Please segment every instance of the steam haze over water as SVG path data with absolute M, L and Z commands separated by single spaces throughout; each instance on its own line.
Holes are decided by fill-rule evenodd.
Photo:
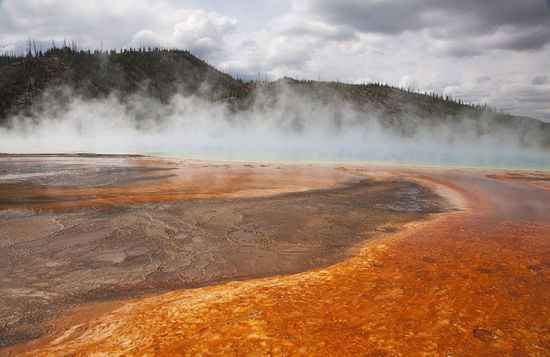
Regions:
M 291 90 L 285 90 L 279 96 L 280 100 L 274 106 L 266 107 L 260 98 L 250 111 L 232 112 L 224 105 L 207 102 L 195 97 L 176 95 L 167 106 L 145 97 L 137 96 L 123 103 L 114 96 L 101 100 L 85 100 L 74 97 L 63 110 L 52 104 L 34 117 L 11 117 L 11 128 L 0 128 L 0 152 L 9 153 L 124 153 L 157 154 L 218 159 L 253 160 L 358 161 L 389 161 L 402 163 L 520 168 L 550 168 L 550 153 L 521 145 L 513 132 L 505 130 L 497 131 L 497 135 L 479 136 L 468 117 L 454 124 L 429 127 L 418 124 L 413 135 L 404 136 L 382 126 L 378 112 L 358 112 L 343 102 L 324 103 L 301 97 Z M 411 123 L 418 119 L 411 116 Z

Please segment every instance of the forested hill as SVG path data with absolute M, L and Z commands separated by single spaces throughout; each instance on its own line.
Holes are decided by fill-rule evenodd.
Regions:
M 123 97 L 139 92 L 166 102 L 177 92 L 199 94 L 214 100 L 222 99 L 243 86 L 242 82 L 235 80 L 230 76 L 219 71 L 187 51 L 155 49 L 126 50 L 103 52 L 79 51 L 65 47 L 52 49 L 44 53 L 38 53 L 21 58 L 9 56 L 0 57 L 0 120 L 11 114 L 27 110 L 40 98 L 46 89 L 62 88 L 70 88 L 77 94 L 85 98 L 96 98 L 106 96 L 114 92 Z
M 464 122 L 480 136 L 489 136 L 502 128 L 514 133 L 522 144 L 550 148 L 550 124 L 531 118 L 515 116 L 497 112 L 484 106 L 469 105 L 453 99 L 433 94 L 424 94 L 375 83 L 356 85 L 334 82 L 301 81 L 287 78 L 272 82 L 244 82 L 220 71 L 187 51 L 160 49 L 128 49 L 116 51 L 83 51 L 68 47 L 50 49 L 45 52 L 35 51 L 24 57 L 0 56 L 0 126 L 9 125 L 8 117 L 18 114 L 32 116 L 40 112 L 40 105 L 44 103 L 45 93 L 49 93 L 48 101 L 67 98 L 67 88 L 71 94 L 86 99 L 104 98 L 114 93 L 121 101 L 135 94 L 154 99 L 167 104 L 175 94 L 195 95 L 209 101 L 225 103 L 234 111 L 273 107 L 279 105 L 291 116 L 295 107 L 287 104 L 289 91 L 293 101 L 300 101 L 305 105 L 315 106 L 329 103 L 335 107 L 351 107 L 356 113 L 365 113 L 365 117 L 375 116 L 382 125 L 405 136 L 413 136 L 420 128 L 433 127 L 452 127 L 457 121 Z M 340 120 L 336 110 L 334 121 Z

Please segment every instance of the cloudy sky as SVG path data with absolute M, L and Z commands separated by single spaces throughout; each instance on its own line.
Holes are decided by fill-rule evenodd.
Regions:
M 20 46 L 28 38 L 39 40 L 75 40 L 84 48 L 105 48 L 147 45 L 186 48 L 224 70 L 240 76 L 277 78 L 285 75 L 307 79 L 337 80 L 356 83 L 378 81 L 425 91 L 435 91 L 478 103 L 487 103 L 506 111 L 550 121 L 550 0 L 257 0 L 107 0 L 85 1 L 63 0 L 0 0 L 0 47 L 7 50 Z

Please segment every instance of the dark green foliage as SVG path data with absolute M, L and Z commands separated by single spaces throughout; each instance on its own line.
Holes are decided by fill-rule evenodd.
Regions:
M 18 59 L 18 58 L 15 54 L 11 53 L 2 53 L 4 54 L 0 54 L 0 66 L 7 64 L 9 64 L 17 61 Z

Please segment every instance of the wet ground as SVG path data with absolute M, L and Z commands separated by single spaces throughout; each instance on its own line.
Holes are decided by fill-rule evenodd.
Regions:
M 356 250 L 354 255 L 337 264 L 297 274 L 235 282 L 195 289 L 185 289 L 133 301 L 108 309 L 97 305 L 97 311 L 77 311 L 59 320 L 56 332 L 27 348 L 28 355 L 41 355 L 106 353 L 110 355 L 289 355 L 436 356 L 550 356 L 550 191 L 545 185 L 533 184 L 541 181 L 539 173 L 459 169 L 427 168 L 349 167 L 339 170 L 360 176 L 378 172 L 382 177 L 399 182 L 413 180 L 443 195 L 462 210 L 433 215 L 430 219 L 408 223 L 403 230 L 379 229 L 378 239 L 367 241 Z
M 330 165 L 320 166 L 260 163 L 220 163 L 139 157 L 71 156 L 0 156 L 0 346 L 8 346 L 57 333 L 60 327 L 52 322 L 71 309 L 91 320 L 110 306 L 119 306 L 117 301 L 174 290 L 230 281 L 293 273 L 329 266 L 348 257 L 358 244 L 381 234 L 396 232 L 403 224 L 425 218 L 429 213 L 440 212 L 448 207 L 439 197 L 423 186 L 403 177 L 365 172 Z
M 277 193 L 306 191 L 311 189 L 332 188 L 345 181 L 350 176 L 344 172 L 311 165 L 278 165 L 266 163 L 212 162 L 144 157 L 78 155 L 36 156 L 0 155 L 0 209 L 54 209 L 108 206 L 151 202 L 188 200 L 200 198 L 239 197 L 264 196 Z

